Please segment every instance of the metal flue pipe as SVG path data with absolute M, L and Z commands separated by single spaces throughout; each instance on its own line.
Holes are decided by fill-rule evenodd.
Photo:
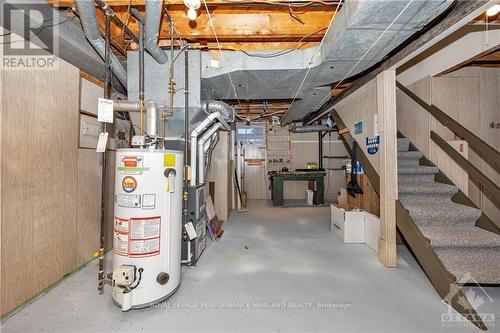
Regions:
M 145 106 L 146 112 L 146 132 L 149 136 L 154 137 L 155 137 L 159 136 L 160 122 L 160 118 L 158 115 L 158 106 L 156 102 L 152 101 L 148 101 Z
M 105 58 L 105 42 L 100 33 L 98 27 L 95 8 L 94 1 L 84 0 L 74 0 L 79 13 L 82 26 L 86 37 L 103 60 Z M 113 73 L 122 84 L 126 87 L 127 85 L 127 73 L 125 69 L 118 59 L 114 54 L 110 54 L 111 62 L 111 66 Z

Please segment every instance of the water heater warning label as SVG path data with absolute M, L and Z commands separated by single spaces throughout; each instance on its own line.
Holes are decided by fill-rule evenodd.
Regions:
M 129 244 L 128 253 L 129 257 L 141 257 L 158 255 L 160 252 L 160 240 L 161 216 L 157 216 L 153 217 L 130 218 Z
M 113 241 L 113 250 L 117 255 L 124 256 L 128 256 L 129 226 L 129 220 L 117 217 L 114 218 Z

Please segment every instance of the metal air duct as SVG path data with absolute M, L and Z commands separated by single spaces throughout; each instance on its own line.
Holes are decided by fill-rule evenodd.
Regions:
M 227 122 L 234 122 L 235 118 L 235 112 L 234 107 L 224 102 L 217 100 L 209 100 L 211 101 L 206 101 L 202 102 L 202 107 L 206 112 L 210 113 L 219 112 L 222 116 Z
M 155 0 L 149 0 L 145 2 L 145 46 L 148 51 L 151 55 L 158 63 L 163 64 L 168 61 L 168 57 L 166 53 L 158 46 L 157 41 L 161 21 L 163 1 Z
M 94 1 L 84 0 L 75 0 L 80 16 L 81 23 L 86 37 L 103 60 L 105 57 L 105 41 L 101 36 L 98 27 L 95 8 Z M 123 66 L 113 53 L 111 56 L 111 67 L 114 74 L 119 81 L 126 87 L 127 85 L 127 72 Z

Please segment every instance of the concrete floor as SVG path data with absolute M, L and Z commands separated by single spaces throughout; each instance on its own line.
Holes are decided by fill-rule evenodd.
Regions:
M 233 213 L 229 222 L 224 224 L 225 233 L 221 241 L 211 245 L 204 254 L 197 267 L 184 267 L 181 287 L 169 301 L 157 307 L 124 313 L 111 302 L 111 288 L 107 287 L 103 296 L 96 293 L 97 262 L 90 263 L 87 267 L 68 278 L 55 288 L 2 323 L 2 332 L 124 332 L 133 331 L 156 332 L 240 332 L 293 332 L 343 331 L 347 332 L 474 332 L 472 327 L 444 327 L 440 315 L 448 313 L 448 308 L 440 299 L 412 257 L 404 247 L 398 247 L 398 269 L 386 269 L 378 263 L 375 253 L 363 244 L 344 245 L 329 230 L 329 207 L 272 208 L 268 201 L 251 201 L 249 213 Z M 493 314 L 498 327 L 490 327 L 490 332 L 500 332 L 500 288 L 484 288 L 490 298 L 480 308 L 480 313 Z M 473 288 L 478 296 L 481 292 L 478 288 Z

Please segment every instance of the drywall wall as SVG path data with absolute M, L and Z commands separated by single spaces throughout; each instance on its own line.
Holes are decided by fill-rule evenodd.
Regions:
M 27 70 L 2 71 L 1 84 L 2 95 L 1 184 L 1 219 L 1 316 L 29 299 L 81 265 L 93 258 L 92 253 L 98 249 L 99 232 L 100 188 L 100 157 L 93 149 L 78 149 L 79 121 L 79 101 L 80 73 L 77 68 L 59 59 L 58 70 L 35 71 Z M 105 213 L 112 216 L 112 200 Z
M 500 129 L 490 127 L 491 122 L 500 123 L 500 87 L 500 69 L 493 68 L 467 67 L 438 77 L 426 77 L 412 84 L 408 88 L 429 104 L 434 104 L 462 125 L 477 135 L 495 149 L 500 150 Z M 430 138 L 429 133 L 431 129 L 446 140 L 450 141 L 458 139 L 455 135 L 431 116 L 402 92 L 398 90 L 397 94 L 398 114 L 398 129 L 411 140 L 413 144 L 441 169 L 464 193 L 468 194 L 474 203 L 493 221 L 500 221 L 500 211 L 480 190 L 478 186 L 469 180 L 465 172 L 443 152 L 436 145 Z M 500 185 L 500 175 L 495 171 L 469 148 L 468 153 L 469 160 L 496 183 Z

